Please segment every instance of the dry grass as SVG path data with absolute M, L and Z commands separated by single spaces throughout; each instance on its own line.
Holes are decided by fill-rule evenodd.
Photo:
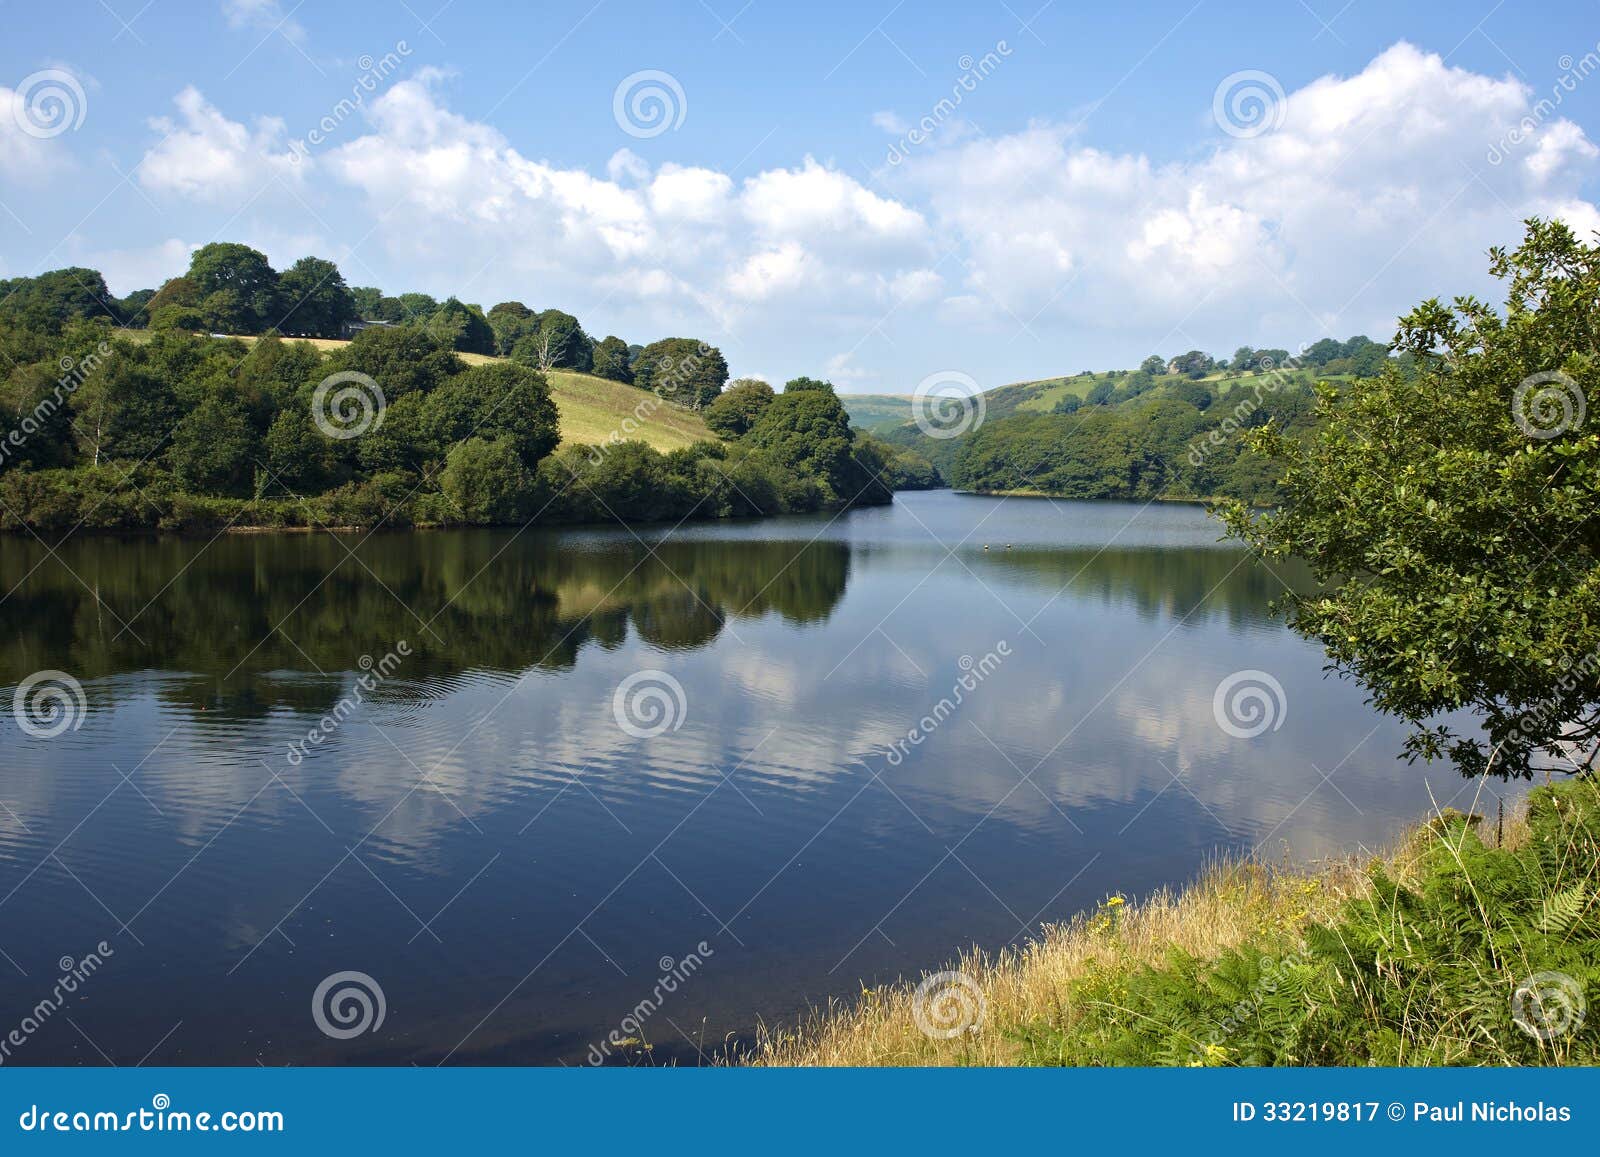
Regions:
M 717 439 L 697 414 L 657 402 L 641 409 L 641 404 L 654 396 L 628 385 L 582 373 L 557 370 L 546 373 L 557 409 L 563 443 L 600 444 L 616 436 L 645 442 L 661 452 L 686 447 L 697 441 Z M 326 354 L 350 344 L 338 339 L 285 339 L 307 341 Z M 467 353 L 459 355 L 471 366 L 499 360 L 482 354 Z M 150 331 L 124 330 L 118 334 L 136 341 L 148 340 Z M 235 339 L 249 344 L 257 340 L 254 336 L 240 336 Z
M 1295 935 L 1310 923 L 1327 919 L 1345 900 L 1370 894 L 1369 860 L 1350 858 L 1302 869 L 1253 861 L 1213 864 L 1195 883 L 1180 891 L 1164 890 L 1135 905 L 1115 896 L 1094 911 L 1061 925 L 1046 926 L 1037 940 L 995 955 L 971 949 L 948 967 L 973 977 L 984 996 L 985 1015 L 983 1031 L 946 1040 L 931 1038 L 918 1029 L 913 1013 L 914 981 L 863 990 L 855 1002 L 838 1002 L 790 1030 L 762 1026 L 750 1063 L 774 1066 L 866 1066 L 1009 1065 L 1017 1063 L 1022 1047 L 1012 1029 L 1060 1020 L 1068 986 L 1102 970 L 1124 971 L 1162 963 L 1173 948 L 1208 959 L 1263 934 Z M 1421 827 L 1379 859 L 1402 884 L 1412 880 Z M 1522 816 L 1506 816 L 1504 847 L 1513 848 L 1525 837 Z

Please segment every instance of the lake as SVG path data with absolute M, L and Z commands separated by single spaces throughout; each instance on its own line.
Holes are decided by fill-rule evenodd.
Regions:
M 1470 806 L 1474 789 L 1448 769 L 1397 761 L 1403 733 L 1269 614 L 1268 602 L 1306 576 L 1250 562 L 1199 507 L 981 498 L 938 490 L 843 515 L 652 528 L 73 539 L 53 551 L 28 537 L 0 539 L 0 1001 L 2 1037 L 92 953 L 96 966 L 4 1059 L 13 1064 L 583 1063 L 642 1059 L 636 1047 L 596 1048 L 612 1032 L 651 1041 L 650 1063 L 689 1063 L 866 985 L 939 968 L 965 946 L 1002 947 L 1116 895 L 1180 884 L 1222 853 L 1310 859 L 1383 843 L 1436 802 Z M 35 714 L 12 712 L 16 687 Z

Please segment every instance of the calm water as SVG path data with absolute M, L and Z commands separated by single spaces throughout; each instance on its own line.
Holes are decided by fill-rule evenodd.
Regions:
M 1218 852 L 1256 848 L 1308 858 L 1381 840 L 1464 785 L 1447 769 L 1410 768 L 1394 759 L 1402 735 L 1266 613 L 1268 601 L 1302 576 L 1251 565 L 1196 507 L 982 499 L 934 491 L 852 515 L 638 531 L 440 533 L 70 541 L 53 555 L 33 540 L 0 538 L 0 689 L 0 1037 L 53 990 L 60 968 L 107 942 L 112 954 L 6 1063 L 578 1063 L 672 972 L 695 971 L 646 1018 L 655 1061 L 696 1061 L 728 1038 L 876 982 L 937 967 L 965 945 L 1000 946 L 1105 899 L 1184 880 Z M 370 975 L 385 995 L 382 1026 L 343 1040 L 324 1034 L 312 1011 L 323 978 L 351 969 Z M 82 686 L 86 709 L 60 735 L 29 735 L 12 716 L 13 687 L 43 669 L 67 673 Z M 1218 683 L 1246 669 L 1271 675 L 1262 707 L 1276 726 L 1252 738 L 1220 727 L 1213 706 Z M 355 699 L 356 676 L 389 653 L 388 676 Z M 303 743 L 326 716 L 326 738 Z

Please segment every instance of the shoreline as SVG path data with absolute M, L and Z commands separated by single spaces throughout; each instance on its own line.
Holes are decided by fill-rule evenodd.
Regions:
M 1527 978 L 1583 971 L 1570 957 L 1552 958 L 1550 945 L 1522 944 L 1527 957 L 1491 969 L 1481 957 L 1412 961 L 1432 919 L 1458 918 L 1469 927 L 1464 938 L 1510 936 L 1498 913 L 1474 929 L 1477 912 L 1451 909 L 1429 890 L 1443 885 L 1475 895 L 1487 876 L 1551 854 L 1593 867 L 1600 819 L 1600 784 L 1591 777 L 1540 787 L 1501 817 L 1466 816 L 1450 809 L 1416 822 L 1387 850 L 1295 866 L 1254 859 L 1215 862 L 1186 887 L 1163 889 L 1136 903 L 1117 893 L 1066 923 L 1046 926 L 1032 941 L 991 954 L 974 947 L 923 979 L 863 989 L 855 1000 L 834 1001 L 791 1026 L 758 1026 L 757 1043 L 741 1063 L 758 1066 L 908 1066 L 1348 1064 L 1464 1064 L 1595 1063 L 1595 1026 L 1541 1042 L 1512 1024 L 1517 986 Z M 1587 896 L 1582 867 L 1574 879 L 1546 878 L 1521 901 L 1537 932 L 1567 895 Z M 1370 922 L 1380 929 L 1375 968 L 1366 968 L 1362 944 L 1344 944 Z M 1333 1034 L 1350 1042 L 1343 1054 L 1320 1037 L 1341 994 L 1350 1006 Z M 1485 1007 L 1493 1013 L 1489 1032 L 1481 1023 Z M 1403 1006 L 1404 1020 L 1384 1013 Z M 1585 912 L 1600 903 L 1590 894 Z

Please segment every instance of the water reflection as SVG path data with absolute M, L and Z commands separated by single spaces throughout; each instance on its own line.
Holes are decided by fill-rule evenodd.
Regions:
M 489 532 L 70 541 L 52 553 L 33 541 L 0 539 L 0 686 L 52 667 L 81 680 L 90 709 L 79 727 L 45 741 L 0 723 L 0 947 L 17 965 L 0 976 L 4 1007 L 31 1007 L 54 960 L 109 936 L 120 951 L 73 1017 L 112 1057 L 153 1063 L 574 1062 L 649 990 L 660 961 L 706 941 L 716 952 L 649 1035 L 694 1060 L 695 1045 L 944 959 L 967 943 L 1002 944 L 1104 897 L 1182 880 L 1217 852 L 1280 845 L 1310 856 L 1384 838 L 1429 805 L 1424 774 L 1395 764 L 1400 735 L 1267 614 L 1267 600 L 1304 576 L 1248 564 L 1194 508 L 1006 502 L 933 493 L 850 515 L 650 531 Z M 323 1037 L 307 1012 L 317 982 L 346 968 L 380 979 L 392 1010 L 382 1033 L 345 1042 Z M 1211 698 L 1219 680 L 1245 667 L 1269 670 L 1285 688 L 1281 728 L 1245 741 L 1217 727 Z M 620 682 L 644 668 L 665 671 L 684 691 L 679 725 L 647 740 L 616 726 L 612 699 Z M 20 1063 L 101 1061 L 68 1025 L 53 1025 L 32 1040 Z M 947 713 L 938 706 L 1002 640 L 1008 654 Z M 371 690 L 355 695 L 368 666 L 404 639 L 410 652 Z M 1442 771 L 1431 782 L 1441 802 L 1462 789 Z

